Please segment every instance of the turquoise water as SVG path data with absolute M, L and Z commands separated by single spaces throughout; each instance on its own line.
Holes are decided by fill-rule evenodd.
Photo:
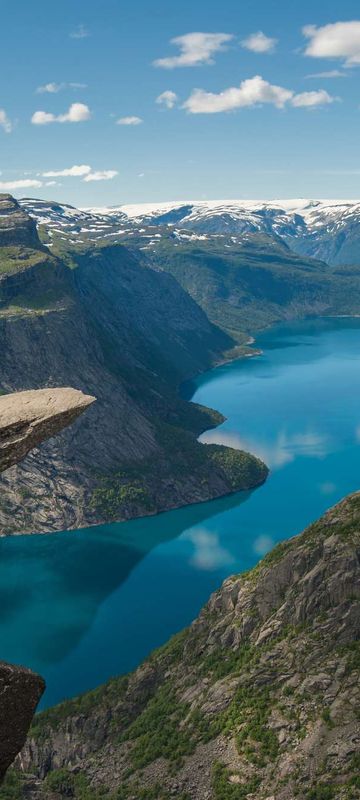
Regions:
M 264 350 L 261 357 L 234 362 L 205 374 L 185 389 L 195 400 L 223 411 L 228 421 L 202 438 L 246 448 L 262 457 L 272 470 L 267 483 L 255 491 L 181 509 L 150 518 L 54 535 L 0 539 L 0 626 L 1 658 L 30 666 L 45 676 L 48 688 L 42 705 L 49 705 L 100 683 L 112 675 L 131 669 L 154 648 L 194 618 L 204 602 L 226 575 L 249 568 L 278 541 L 294 534 L 344 495 L 360 487 L 360 320 L 322 320 L 280 326 L 259 336 L 256 343 Z

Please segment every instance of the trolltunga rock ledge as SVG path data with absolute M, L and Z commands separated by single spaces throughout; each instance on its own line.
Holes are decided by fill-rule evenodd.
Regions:
M 0 662 L 0 782 L 11 763 L 24 744 L 27 732 L 37 705 L 45 687 L 43 679 L 38 675 L 23 667 Z
M 68 387 L 33 390 L 13 393 L 0 397 L 0 473 L 24 459 L 28 452 L 45 440 L 55 435 L 70 424 L 95 401 L 94 397 L 84 394 L 80 391 Z

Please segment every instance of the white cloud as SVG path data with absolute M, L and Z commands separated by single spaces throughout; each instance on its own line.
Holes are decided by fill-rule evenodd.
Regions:
M 223 91 L 218 94 L 212 93 L 199 89 L 195 89 L 183 106 L 188 112 L 193 114 L 206 113 L 216 113 L 233 110 L 238 108 L 249 107 L 265 103 L 269 103 L 278 108 L 283 108 L 286 103 L 292 98 L 294 92 L 279 86 L 273 85 L 266 81 L 260 76 L 255 77 L 242 81 L 239 87 L 232 87 Z
M 43 185 L 41 181 L 28 179 L 24 179 L 22 180 L 0 182 L 0 190 L 9 191 L 26 188 L 38 188 Z
M 0 125 L 6 133 L 11 133 L 13 129 L 13 126 L 4 109 L 0 109 Z
M 43 111 L 36 111 L 33 115 L 31 119 L 32 124 L 41 125 L 45 125 L 57 122 L 60 123 L 75 123 L 89 120 L 91 116 L 91 112 L 87 105 L 80 103 L 72 103 L 67 112 L 63 114 L 57 115 Z
M 233 39 L 233 35 L 222 33 L 213 33 L 194 32 L 171 39 L 171 43 L 179 48 L 180 52 L 179 55 L 175 56 L 158 59 L 153 62 L 153 66 L 169 69 L 177 67 L 187 67 L 196 66 L 202 64 L 210 64 L 214 63 L 212 59 L 213 54 L 222 50 L 226 49 L 226 44 Z
M 226 112 L 240 108 L 251 107 L 269 103 L 279 109 L 283 109 L 288 102 L 295 107 L 312 107 L 324 105 L 331 103 L 338 99 L 330 95 L 324 90 L 295 94 L 293 91 L 280 86 L 270 84 L 259 75 L 242 82 L 239 87 L 231 87 L 217 94 L 198 89 L 194 90 L 183 106 L 191 114 Z
M 42 111 L 36 111 L 32 116 L 31 120 L 32 124 L 41 125 L 47 125 L 58 120 L 54 114 Z
M 342 59 L 346 66 L 360 65 L 360 20 L 355 20 L 351 21 L 334 23 L 319 27 L 312 25 L 305 26 L 302 31 L 304 35 L 309 41 L 305 50 L 305 55 L 317 58 L 335 58 Z
M 140 124 L 143 122 L 142 118 L 141 118 L 137 116 L 124 116 L 126 117 L 119 118 L 116 122 L 116 124 L 126 126 L 135 126 Z
M 291 103 L 294 107 L 301 107 L 312 108 L 329 104 L 330 104 L 340 99 L 330 95 L 327 91 L 323 90 L 313 91 L 305 92 L 297 94 L 292 98 Z
M 156 103 L 160 105 L 164 105 L 168 109 L 172 109 L 176 105 L 178 101 L 178 97 L 175 92 L 170 90 L 166 90 L 159 95 L 156 99 Z
M 45 184 L 45 186 L 48 186 L 61 185 L 60 183 L 59 185 L 57 181 L 47 181 Z
M 56 93 L 63 89 L 65 84 L 61 83 L 62 84 L 58 84 L 54 82 L 50 82 L 48 83 L 40 86 L 36 89 L 36 93 Z
M 241 41 L 241 45 L 245 48 L 256 53 L 269 53 L 273 52 L 276 46 L 278 40 L 274 38 L 271 38 L 265 35 L 262 31 L 259 31 L 250 35 L 245 39 Z
M 69 34 L 70 38 L 77 39 L 82 39 L 86 38 L 91 35 L 90 34 L 86 27 L 82 24 L 80 24 Z
M 91 172 L 84 177 L 83 180 L 85 182 L 90 182 L 97 181 L 108 180 L 112 179 L 118 175 L 118 171 L 114 170 L 105 170 L 103 171 L 99 171 Z
M 350 74 L 336 69 L 333 70 L 325 71 L 316 73 L 308 74 L 305 78 L 312 79 L 318 79 L 316 78 L 322 79 L 343 78 L 347 78 Z
M 58 83 L 54 82 L 50 82 L 40 86 L 36 89 L 36 93 L 42 94 L 43 93 L 48 93 L 53 94 L 63 90 L 67 88 L 76 89 L 83 89 L 87 88 L 87 85 L 83 83 L 72 82 L 68 83 L 64 82 Z
M 91 167 L 88 165 L 74 165 L 74 166 L 60 170 L 51 171 L 43 172 L 42 175 L 44 177 L 81 177 L 86 175 L 91 172 Z

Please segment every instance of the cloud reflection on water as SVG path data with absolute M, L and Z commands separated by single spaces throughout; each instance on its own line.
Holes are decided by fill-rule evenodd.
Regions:
M 258 456 L 272 469 L 278 469 L 291 462 L 298 456 L 303 456 L 319 458 L 323 458 L 334 450 L 334 443 L 328 435 L 319 433 L 311 429 L 307 431 L 289 434 L 284 429 L 278 432 L 273 441 L 259 441 L 252 438 L 243 437 L 237 433 L 225 430 L 220 428 L 206 432 L 200 436 L 200 441 L 207 444 L 213 443 L 225 445 L 238 449 L 246 450 Z
M 201 528 L 196 530 L 191 530 L 182 535 L 183 540 L 192 542 L 194 546 L 194 551 L 190 559 L 189 563 L 198 569 L 212 571 L 220 567 L 229 566 L 235 562 L 235 557 L 225 548 L 221 546 L 219 539 L 219 535 L 215 532 L 210 531 L 205 528 Z

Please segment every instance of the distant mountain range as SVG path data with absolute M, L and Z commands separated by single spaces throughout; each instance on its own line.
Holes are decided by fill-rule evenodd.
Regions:
M 140 236 L 143 247 L 151 249 L 164 234 L 156 228 L 165 228 L 175 236 L 182 238 L 189 232 L 194 237 L 218 236 L 229 238 L 236 244 L 239 237 L 251 233 L 265 233 L 278 236 L 296 253 L 319 259 L 333 266 L 351 266 L 360 262 L 360 201 L 348 200 L 312 200 L 304 199 L 269 201 L 249 201 L 243 200 L 174 202 L 84 209 L 79 210 L 67 205 L 25 198 L 19 202 L 47 231 L 50 239 L 55 234 L 67 241 L 76 235 L 77 243 L 106 239 L 114 242 L 121 241 L 123 237 Z

